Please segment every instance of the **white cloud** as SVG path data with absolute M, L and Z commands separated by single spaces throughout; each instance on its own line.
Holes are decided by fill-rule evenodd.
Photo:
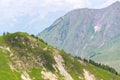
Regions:
M 36 21 L 40 19 L 42 22 L 42 20 L 47 22 L 48 20 L 48 18 L 45 18 L 51 13 L 59 12 L 60 11 L 67 12 L 74 9 L 79 8 L 87 7 L 91 7 L 95 5 L 96 5 L 96 0 L 0 0 L 0 23 L 4 26 L 3 24 L 8 24 L 8 26 L 10 25 L 14 27 L 17 27 L 13 25 L 15 24 L 13 23 L 16 23 L 19 17 L 22 17 L 27 15 L 27 16 L 31 17 L 37 15 L 36 20 L 35 18 L 30 21 L 31 22 L 26 23 L 26 26 L 22 26 L 25 27 L 29 27 L 29 25 L 30 25 Z M 103 0 L 104 4 L 100 4 L 96 6 L 101 7 L 102 7 L 110 4 L 118 0 Z M 102 0 L 97 0 L 98 2 Z M 45 23 L 48 24 L 50 25 L 50 23 Z M 39 29 L 37 28 L 36 28 L 34 29 Z
M 62 10 L 68 10 L 68 9 L 81 8 L 81 7 L 85 7 L 86 5 L 90 5 L 90 2 L 88 0 L 44 0 L 43 4 L 42 4 L 42 6 L 47 8 L 52 8 L 53 9 L 53 11 L 60 10 L 62 9 Z M 52 11 L 52 10 L 51 10 Z
M 5 7 L 9 6 L 10 2 L 10 0 L 0 0 L 0 5 Z
M 63 11 L 67 11 L 77 8 L 88 7 L 94 5 L 92 4 L 93 2 L 95 5 L 94 0 L 33 0 L 35 1 L 31 0 L 27 1 L 29 0 L 0 0 L 0 11 L 2 15 L 0 15 L 0 16 L 4 16 L 4 17 L 6 16 L 8 18 L 24 15 L 31 15 L 31 16 L 37 13 L 41 14 L 40 15 L 42 19 L 43 18 L 50 12 Z M 101 6 L 104 6 L 110 4 L 115 1 L 117 0 L 105 0 L 105 3 Z
M 104 4 L 98 6 L 101 8 L 105 8 L 104 7 L 108 6 L 117 1 L 120 1 L 120 0 L 108 0 L 104 1 Z

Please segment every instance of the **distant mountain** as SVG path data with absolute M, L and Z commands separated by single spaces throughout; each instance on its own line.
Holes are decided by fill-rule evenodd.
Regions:
M 120 60 L 120 2 L 118 1 L 105 8 L 101 9 L 89 9 L 85 8 L 81 9 L 77 9 L 70 12 L 56 20 L 50 27 L 46 29 L 42 32 L 38 34 L 38 37 L 43 39 L 46 42 L 51 45 L 60 49 L 64 49 L 67 52 L 75 56 L 79 56 L 83 58 L 89 59 L 93 59 L 94 61 L 103 63 L 115 68 L 119 73 L 120 71 L 120 64 L 119 66 Z
M 26 33 L 16 32 L 18 33 L 8 34 L 3 35 L 5 36 L 0 36 L 0 80 L 112 80 L 110 79 L 120 80 L 120 76 L 118 75 L 116 75 L 108 71 L 101 68 L 99 68 L 93 65 L 86 62 L 81 61 L 76 58 L 74 58 L 67 54 L 63 51 L 58 50 L 48 45 L 41 40 L 34 36 L 33 35 L 31 36 Z

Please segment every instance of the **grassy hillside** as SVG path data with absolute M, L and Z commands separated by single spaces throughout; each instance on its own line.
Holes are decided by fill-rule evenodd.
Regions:
M 120 54 L 120 44 L 119 46 L 120 42 L 120 36 L 117 36 L 115 37 L 108 42 L 106 43 L 102 46 L 98 48 L 94 51 L 97 55 L 93 56 L 91 59 L 95 60 L 95 61 L 103 63 L 108 65 L 114 68 L 115 70 L 116 68 L 116 72 L 117 70 L 120 74 L 120 69 L 118 64 L 120 63 L 120 56 L 119 58 Z
M 120 76 L 114 74 L 108 71 L 97 67 L 93 65 L 74 58 L 68 54 L 67 54 L 63 51 L 58 50 L 48 45 L 41 40 L 34 36 L 31 36 L 26 33 L 18 32 L 17 33 L 9 34 L 3 35 L 5 36 L 0 36 L 0 80 L 90 80 L 88 79 L 97 80 L 120 80 Z
M 38 34 L 38 37 L 42 39 L 49 44 L 60 49 L 66 50 L 64 51 L 71 54 L 71 55 L 81 57 L 87 59 L 91 59 L 99 63 L 103 63 L 108 65 L 116 69 L 116 71 L 120 73 L 120 33 L 120 1 L 118 1 L 114 3 L 105 8 L 99 9 L 90 9 L 86 8 L 82 9 L 76 9 L 69 12 L 63 16 L 62 15 L 59 19 L 55 20 L 55 22 L 43 31 Z

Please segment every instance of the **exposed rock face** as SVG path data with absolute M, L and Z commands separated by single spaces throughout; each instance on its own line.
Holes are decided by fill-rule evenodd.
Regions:
M 108 71 L 104 70 L 100 69 L 102 68 L 97 68 L 91 64 L 85 62 L 77 59 L 65 53 L 64 51 L 58 50 L 46 44 L 40 39 L 36 38 L 38 37 L 28 35 L 27 33 L 17 32 L 16 33 L 4 35 L 5 36 L 0 36 L 0 80 L 81 80 L 91 78 L 91 80 L 95 78 L 98 78 L 98 80 L 102 79 L 106 79 L 109 80 L 113 78 L 116 80 L 120 80 L 120 77 Z M 105 76 L 105 77 L 99 74 L 106 73 Z M 111 77 L 106 77 L 107 74 L 108 75 Z M 17 35 L 17 39 L 16 37 Z
M 120 45 L 120 3 L 119 1 L 105 8 L 101 9 L 88 9 L 86 8 L 74 10 L 61 17 L 53 23 L 50 27 L 46 29 L 38 35 L 41 38 L 49 44 L 60 49 L 64 49 L 67 52 L 75 56 L 79 56 L 88 59 L 92 59 L 98 62 L 103 62 L 101 63 L 107 64 L 113 67 L 114 67 L 117 71 L 119 66 L 112 66 L 119 64 L 120 60 L 120 57 L 117 56 L 118 55 L 120 56 L 120 54 L 118 53 Z M 115 63 L 111 62 L 112 59 Z M 107 56 L 107 58 L 105 57 L 103 56 Z M 116 60 L 115 58 L 117 58 L 117 62 Z M 113 57 L 113 58 L 111 57 L 112 55 Z

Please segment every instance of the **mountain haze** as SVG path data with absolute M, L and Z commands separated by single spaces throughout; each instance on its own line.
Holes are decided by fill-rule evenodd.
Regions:
M 51 26 L 47 28 L 42 32 L 38 34 L 38 37 L 42 39 L 49 44 L 60 49 L 64 49 L 66 52 L 71 54 L 74 56 L 79 56 L 83 58 L 89 59 L 93 59 L 94 61 L 109 65 L 110 66 L 114 68 L 119 72 L 120 72 L 120 65 L 118 65 L 120 62 L 120 22 L 120 2 L 118 1 L 105 8 L 99 9 L 91 9 L 85 8 L 81 9 L 77 9 L 70 12 L 56 20 Z

